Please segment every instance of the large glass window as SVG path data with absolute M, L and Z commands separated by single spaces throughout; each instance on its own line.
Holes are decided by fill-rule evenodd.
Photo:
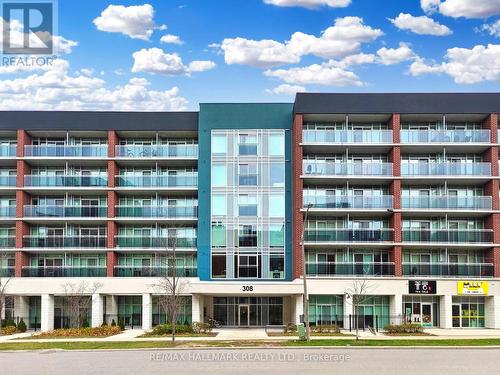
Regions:
M 269 231 L 270 239 L 270 246 L 273 247 L 284 247 L 284 224 L 271 224 L 270 227 Z
M 226 276 L 226 255 L 224 254 L 216 254 L 212 255 L 212 277 L 215 278 L 225 278 Z
M 237 260 L 238 264 L 238 277 L 243 278 L 254 278 L 258 277 L 258 257 L 255 255 L 239 255 Z
M 238 169 L 239 167 L 239 172 L 238 181 L 240 186 L 256 186 L 258 182 L 257 165 L 254 163 L 246 163 L 244 164 L 239 164 Z
M 258 147 L 257 142 L 257 136 L 254 134 L 240 134 L 239 137 L 239 155 L 257 155 L 257 151 Z
M 284 187 L 285 173 L 285 169 L 283 164 L 281 163 L 271 163 L 270 166 L 270 183 L 271 187 Z
M 242 247 L 256 247 L 257 245 L 257 226 L 255 225 L 240 225 L 239 232 L 239 246 Z
M 274 156 L 285 156 L 285 143 L 284 136 L 281 134 L 271 134 L 269 137 L 269 155 Z
M 227 207 L 226 196 L 224 195 L 213 195 L 212 198 L 212 215 L 217 216 L 225 216 L 227 213 Z
M 274 194 L 269 196 L 269 216 L 272 217 L 284 217 L 285 215 L 285 200 L 284 195 L 274 195 Z
M 226 135 L 213 135 L 212 138 L 212 155 L 225 155 L 227 152 L 227 139 Z
M 258 212 L 257 203 L 257 197 L 256 195 L 252 195 L 240 194 L 239 197 L 238 208 L 239 206 L 238 214 L 241 216 L 257 216 Z
M 223 187 L 227 186 L 227 168 L 225 164 L 214 164 L 212 168 L 212 186 L 217 187 Z
M 214 222 L 213 224 L 212 222 L 212 246 L 215 247 L 225 247 L 226 245 L 226 226 L 220 223 L 218 223 Z

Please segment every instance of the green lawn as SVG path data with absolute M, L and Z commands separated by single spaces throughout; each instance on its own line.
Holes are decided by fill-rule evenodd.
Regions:
M 329 339 L 320 339 L 307 342 L 296 340 L 288 341 L 284 344 L 287 346 L 404 346 L 408 347 L 423 346 L 500 346 L 500 338 L 491 338 L 487 339 L 425 339 L 420 340 L 416 339 L 373 339 L 365 340 L 361 339 L 357 341 L 355 339 L 351 340 Z

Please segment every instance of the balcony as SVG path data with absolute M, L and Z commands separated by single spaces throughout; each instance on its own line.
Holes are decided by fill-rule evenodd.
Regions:
M 391 163 L 380 162 L 374 163 L 357 163 L 335 162 L 334 161 L 328 162 L 317 162 L 304 160 L 303 165 L 303 173 L 308 176 L 362 176 L 366 177 L 373 176 L 386 176 L 388 177 L 393 175 L 393 164 Z
M 15 246 L 15 236 L 4 236 L 0 237 L 0 248 L 14 248 Z
M 27 266 L 22 268 L 22 276 L 25 277 L 106 277 L 106 267 L 89 267 L 91 266 L 83 267 L 60 266 L 49 267 Z
M 15 218 L 16 216 L 16 206 L 8 205 L 4 205 L 6 206 L 0 206 L 0 218 Z
M 403 276 L 428 276 L 451 277 L 494 277 L 494 265 L 491 263 L 403 263 Z
M 148 188 L 157 187 L 184 187 L 197 188 L 197 176 L 189 175 L 128 175 L 126 176 L 116 176 L 116 183 L 118 187 L 139 188 L 144 187 Z
M 311 204 L 311 208 L 316 209 L 375 209 L 393 209 L 393 196 L 387 195 L 382 196 L 320 196 L 312 197 L 304 196 L 304 208 Z
M 86 176 L 78 175 L 29 175 L 25 176 L 25 186 L 38 187 L 107 187 L 108 183 L 107 178 L 107 174 L 101 174 L 97 175 L 84 175 Z
M 116 217 L 137 218 L 188 218 L 197 219 L 197 206 L 116 206 Z
M 306 268 L 308 276 L 321 276 L 325 277 L 346 276 L 394 276 L 394 270 L 395 266 L 393 262 L 375 262 L 371 263 L 357 262 L 316 262 L 312 263 L 306 263 Z
M 401 175 L 404 176 L 491 176 L 491 163 L 482 162 L 466 163 L 452 163 L 449 162 L 445 163 L 401 163 Z
M 402 197 L 402 209 L 423 209 L 430 210 L 434 209 L 451 210 L 492 210 L 492 197 L 488 196 L 474 196 L 468 197 L 446 196 L 427 196 L 425 197 Z
M 108 146 L 105 144 L 99 145 L 94 145 L 25 145 L 25 156 L 28 157 L 96 157 L 108 157 Z
M 185 238 L 177 237 L 179 238 L 167 237 L 160 237 L 153 235 L 143 237 L 137 236 L 125 236 L 119 235 L 115 237 L 116 239 L 117 247 L 128 248 L 165 248 L 163 249 L 171 248 L 175 245 L 176 248 L 196 248 L 197 240 L 196 242 L 196 237 L 192 238 Z
M 169 144 L 167 145 L 122 145 L 116 146 L 116 157 L 133 158 L 198 158 L 198 144 Z
M 342 229 L 320 230 L 306 230 L 304 238 L 305 242 L 389 242 L 393 241 L 394 235 L 394 230 L 389 228 L 385 229 Z
M 0 157 L 16 157 L 16 153 L 17 147 L 15 144 L 3 144 L 1 145 L 0 146 Z
M 73 206 L 51 205 L 41 206 L 43 205 L 28 205 L 24 207 L 24 217 L 63 218 L 83 217 L 85 218 L 102 217 L 107 217 L 107 206 Z
M 173 275 L 173 267 L 159 266 L 144 267 L 136 266 L 138 267 L 130 266 L 114 266 L 114 277 L 163 277 L 167 276 L 172 277 Z M 176 277 L 197 277 L 197 267 L 176 267 Z
M 28 235 L 23 237 L 23 246 L 29 248 L 106 248 L 106 236 L 60 236 L 56 235 L 38 236 L 32 236 Z
M 4 175 L 0 176 L 0 187 L 15 187 L 16 185 L 16 175 Z
M 485 129 L 479 130 L 401 130 L 400 135 L 401 139 L 401 143 L 407 143 L 411 144 L 416 143 L 485 143 L 490 143 L 490 131 Z
M 402 236 L 403 242 L 428 242 L 451 243 L 491 243 L 493 239 L 493 231 L 485 229 L 467 230 L 437 229 L 402 229 Z
M 389 144 L 393 142 L 393 134 L 392 130 L 303 130 L 303 143 L 312 144 L 326 144 L 330 143 L 335 144 L 342 144 L 346 143 L 355 144 Z
M 15 275 L 15 267 L 1 267 L 0 270 L 0 277 L 14 277 Z

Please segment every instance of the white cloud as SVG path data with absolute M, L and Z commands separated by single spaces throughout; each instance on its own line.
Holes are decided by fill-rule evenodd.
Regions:
M 96 26 L 98 30 L 109 32 L 117 32 L 122 33 L 134 39 L 150 40 L 149 39 L 155 29 L 159 29 L 163 30 L 167 27 L 165 25 L 157 26 L 154 21 L 154 8 L 149 4 L 143 4 L 145 5 L 130 6 L 126 7 L 121 5 L 109 5 L 106 9 L 102 11 L 100 16 L 94 19 L 93 22 Z
M 200 72 L 212 69 L 217 65 L 211 61 L 194 61 L 186 66 L 183 62 L 181 57 L 176 53 L 169 54 L 158 48 L 151 48 L 149 49 L 142 49 L 139 51 L 133 53 L 134 64 L 131 71 L 135 73 L 142 72 L 146 72 L 155 74 L 178 75 L 184 74 L 188 75 L 192 72 Z
M 160 39 L 160 42 L 169 44 L 173 44 L 182 45 L 184 42 L 181 40 L 179 36 L 174 35 L 170 34 L 165 34 L 167 35 L 163 35 Z
M 485 32 L 492 36 L 496 37 L 500 37 L 500 20 L 497 20 L 497 21 L 491 24 L 484 24 L 480 27 L 476 29 L 476 31 L 481 32 Z
M 421 7 L 425 12 L 430 13 L 439 11 L 443 15 L 457 18 L 461 17 L 470 18 L 485 18 L 500 14 L 500 0 L 443 0 L 445 1 L 437 0 L 421 0 Z
M 281 7 L 302 7 L 312 9 L 318 8 L 324 6 L 335 8 L 341 8 L 349 6 L 352 0 L 264 0 L 264 3 Z
M 472 84 L 487 81 L 500 82 L 500 45 L 490 44 L 486 46 L 482 45 L 477 45 L 471 49 L 463 48 L 454 48 L 448 49 L 444 62 L 437 64 L 427 64 L 420 59 L 414 62 L 410 67 L 410 74 L 417 76 L 425 74 L 437 74 L 441 73 L 449 75 L 453 78 L 455 83 L 462 84 Z
M 0 80 L 0 110 L 101 110 L 132 111 L 157 111 L 184 110 L 187 106 L 187 100 L 180 95 L 178 87 L 173 87 L 168 90 L 160 91 L 149 89 L 149 82 L 143 78 L 132 78 L 127 84 L 110 89 L 105 87 L 106 82 L 100 78 L 86 75 L 80 75 L 72 76 L 68 73 L 69 65 L 60 63 L 57 68 L 40 74 L 34 74 L 27 77 L 8 80 Z M 91 69 L 85 72 L 91 75 Z
M 416 55 L 406 43 L 400 43 L 399 48 L 388 48 L 384 47 L 378 50 L 377 53 L 378 58 L 377 62 L 383 65 L 392 65 L 396 64 L 416 58 Z
M 389 19 L 396 27 L 402 30 L 409 30 L 417 34 L 421 35 L 425 35 L 444 36 L 452 34 L 452 32 L 446 25 L 442 25 L 430 18 L 426 16 L 412 16 L 411 14 L 401 13 L 394 19 Z
M 271 40 L 252 40 L 239 37 L 234 39 L 228 38 L 224 39 L 220 45 L 212 44 L 211 47 L 222 49 L 226 64 L 240 64 L 263 68 L 268 68 L 300 62 L 301 56 L 312 55 L 324 58 L 339 58 L 358 53 L 362 44 L 374 40 L 384 34 L 381 30 L 372 28 L 364 24 L 361 17 L 345 17 L 336 19 L 334 25 L 329 27 L 321 33 L 320 37 L 300 32 L 295 32 L 288 41 L 282 42 Z
M 304 92 L 306 91 L 305 87 L 296 85 L 282 84 L 272 89 L 266 89 L 266 92 L 271 94 L 284 95 L 293 96 L 298 92 Z

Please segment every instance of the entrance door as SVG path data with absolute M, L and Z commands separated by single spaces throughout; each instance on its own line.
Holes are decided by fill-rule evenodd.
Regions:
M 247 304 L 243 304 L 245 305 L 238 305 L 239 312 L 238 317 L 238 325 L 241 326 L 247 326 L 247 328 L 250 324 L 249 315 L 250 317 L 249 310 L 249 305 Z
M 456 328 L 460 328 L 461 326 L 461 315 L 462 317 L 461 309 L 461 305 L 459 304 L 452 304 L 452 327 Z
M 422 326 L 427 327 L 432 327 L 433 325 L 432 306 L 432 304 L 428 303 L 422 303 L 421 307 L 422 315 Z
M 99 199 L 83 199 L 81 200 L 82 212 L 82 216 L 85 217 L 97 217 L 98 213 Z

